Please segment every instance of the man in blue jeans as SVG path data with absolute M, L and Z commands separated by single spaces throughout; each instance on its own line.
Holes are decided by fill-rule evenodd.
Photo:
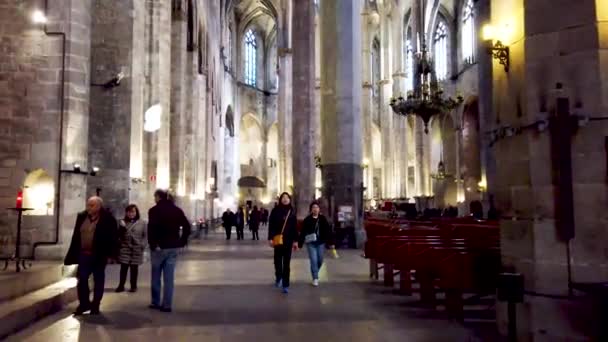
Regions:
M 154 193 L 156 205 L 149 210 L 148 237 L 151 253 L 151 262 L 152 266 L 151 281 L 151 292 L 152 302 L 149 308 L 158 309 L 163 312 L 171 312 L 174 287 L 174 277 L 178 251 L 186 245 L 191 231 L 190 223 L 184 214 L 182 210 L 169 200 L 167 191 L 162 190 L 158 190 Z M 162 302 L 161 301 L 161 275 L 164 287 L 163 291 Z

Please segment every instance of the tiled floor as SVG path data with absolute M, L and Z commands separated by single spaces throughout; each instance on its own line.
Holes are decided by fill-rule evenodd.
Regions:
M 76 304 L 41 321 L 8 340 L 13 341 L 67 342 L 78 341 L 167 341 L 350 341 L 476 341 L 481 340 L 472 329 L 449 321 L 435 311 L 417 308 L 412 298 L 398 296 L 382 286 L 370 282 L 367 276 L 368 266 L 358 251 L 342 251 L 339 259 L 328 259 L 321 276 L 321 285 L 318 289 L 310 286 L 308 262 L 305 251 L 298 252 L 292 263 L 293 281 L 290 295 L 284 295 L 272 286 L 273 280 L 272 252 L 265 241 L 223 241 L 220 234 L 211 234 L 209 240 L 192 244 L 180 259 L 176 279 L 177 285 L 174 302 L 174 313 L 168 314 L 149 310 L 149 265 L 143 266 L 140 278 L 140 291 L 135 294 L 113 292 L 118 274 L 117 266 L 108 266 L 106 292 L 102 305 L 103 316 L 75 318 L 70 315 Z

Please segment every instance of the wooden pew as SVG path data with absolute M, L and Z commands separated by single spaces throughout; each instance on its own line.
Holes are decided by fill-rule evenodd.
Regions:
M 384 264 L 384 283 L 389 286 L 394 286 L 395 269 L 400 276 L 400 290 L 407 295 L 412 293 L 412 277 L 419 282 L 421 299 L 431 306 L 435 306 L 436 287 L 446 293 L 446 308 L 451 317 L 462 318 L 464 308 L 463 301 L 463 293 L 491 292 L 495 287 L 495 278 L 500 267 L 499 234 L 497 225 L 476 222 L 464 223 L 460 220 L 452 223 L 443 219 L 440 223 L 418 222 L 409 222 L 402 220 L 371 220 L 365 224 L 368 235 L 365 257 L 370 258 L 370 272 L 377 280 L 379 264 Z

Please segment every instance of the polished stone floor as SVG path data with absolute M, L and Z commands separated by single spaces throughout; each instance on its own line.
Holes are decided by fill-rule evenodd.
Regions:
M 328 259 L 321 275 L 321 285 L 318 289 L 310 286 L 308 262 L 305 251 L 299 251 L 292 262 L 293 282 L 290 294 L 285 296 L 272 286 L 273 278 L 272 253 L 264 241 L 224 241 L 219 234 L 210 234 L 209 240 L 192 243 L 179 260 L 176 275 L 176 289 L 173 313 L 169 314 L 148 310 L 150 269 L 147 263 L 140 272 L 140 290 L 136 293 L 112 293 L 118 278 L 118 268 L 113 265 L 107 269 L 106 294 L 102 303 L 102 316 L 71 317 L 75 304 L 56 314 L 46 318 L 12 338 L 8 341 L 64 341 L 130 341 L 312 341 L 472 341 L 489 340 L 481 337 L 479 327 L 448 321 L 441 313 L 417 307 L 414 299 L 397 295 L 377 284 L 372 284 L 367 276 L 368 266 L 358 251 L 342 251 L 339 259 Z

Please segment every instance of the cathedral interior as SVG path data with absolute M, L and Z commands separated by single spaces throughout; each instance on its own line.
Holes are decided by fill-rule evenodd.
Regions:
M 497 334 L 480 340 L 559 341 L 600 340 L 597 326 L 607 326 L 608 227 L 608 0 L 0 0 L 0 259 L 27 267 L 33 284 L 39 265 L 59 265 L 68 248 L 76 215 L 84 209 L 87 197 L 99 196 L 115 217 L 121 217 L 127 204 L 136 203 L 145 217 L 157 189 L 166 189 L 192 222 L 216 222 L 227 208 L 254 207 L 272 209 L 283 191 L 290 193 L 299 219 L 306 217 L 312 200 L 319 200 L 331 222 L 352 227 L 352 247 L 359 251 L 337 260 L 352 262 L 327 271 L 352 270 L 367 276 L 368 266 L 360 255 L 374 223 L 369 217 L 404 217 L 409 209 L 416 215 L 439 214 L 495 221 L 500 275 L 521 275 L 523 294 L 514 309 L 496 296 L 490 298 L 491 328 Z M 334 340 L 346 336 L 355 341 L 440 340 L 423 334 L 443 327 L 419 325 L 420 335 L 407 335 L 396 327 L 391 335 L 372 334 L 364 326 L 333 323 L 326 328 L 347 330 L 346 335 L 326 335 L 319 340 Z M 37 330 L 14 340 L 70 341 L 59 329 L 33 325 L 33 320 L 7 332 L 0 328 L 0 339 L 25 328 Z M 185 280 L 194 272 L 247 272 L 234 268 L 243 256 L 204 268 L 181 269 Z M 179 318 L 173 318 L 172 329 L 158 334 L 177 340 L 196 340 L 195 335 L 178 335 Z M 0 296 L 0 320 L 19 320 L 3 307 L 20 299 Z M 105 340 L 81 323 L 80 339 Z M 296 328 L 268 338 L 304 339 Z M 123 340 L 138 330 L 120 329 L 108 340 Z M 0 280 L 14 277 L 12 265 L 0 273 Z M 352 303 L 368 294 L 349 289 Z M 238 339 L 213 330 L 216 340 Z M 212 250 L 195 251 L 204 259 Z

